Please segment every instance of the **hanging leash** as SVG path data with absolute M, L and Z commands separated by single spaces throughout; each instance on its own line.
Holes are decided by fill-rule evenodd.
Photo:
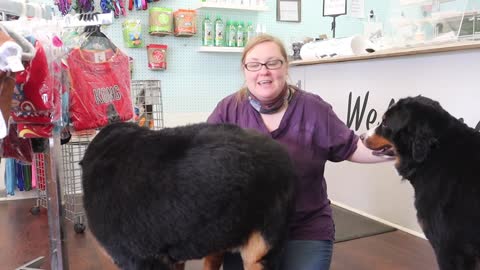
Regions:
M 55 0 L 55 5 L 57 5 L 59 10 L 63 16 L 69 13 L 72 7 L 71 2 L 71 0 Z
M 133 10 L 133 4 L 134 0 L 127 0 L 129 1 L 128 8 L 130 11 Z
M 81 13 L 92 12 L 94 9 L 94 1 L 92 0 L 77 0 L 77 5 L 76 9 L 77 13 Z
M 116 18 L 117 18 L 121 15 L 126 16 L 126 12 L 124 6 L 123 0 L 101 0 L 100 2 L 100 6 L 102 10 L 102 13 L 109 13 L 113 11 L 115 19 Z
M 100 2 L 100 6 L 102 10 L 102 13 L 107 13 L 111 12 L 114 8 L 114 6 L 112 2 L 112 0 L 101 0 Z
M 114 2 L 115 11 L 114 13 L 116 18 L 121 15 L 124 16 L 126 16 L 126 11 L 124 5 L 124 0 L 113 0 Z

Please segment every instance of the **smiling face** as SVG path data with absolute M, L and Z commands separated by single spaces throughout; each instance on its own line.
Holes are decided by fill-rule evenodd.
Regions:
M 243 69 L 247 87 L 252 94 L 258 99 L 263 102 L 267 102 L 276 98 L 282 91 L 285 86 L 288 70 L 288 65 L 280 47 L 273 41 L 267 41 L 254 45 L 245 55 L 243 64 Z M 257 71 L 250 71 L 245 68 L 245 64 L 256 62 L 261 64 L 270 63 L 267 65 L 277 67 L 276 60 L 280 60 L 284 63 L 277 69 L 269 69 L 264 65 Z

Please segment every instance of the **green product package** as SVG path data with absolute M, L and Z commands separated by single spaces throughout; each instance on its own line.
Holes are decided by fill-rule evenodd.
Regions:
M 164 36 L 173 34 L 173 11 L 171 8 L 157 7 L 153 7 L 149 9 L 149 33 L 152 35 Z
M 122 25 L 123 31 L 123 37 L 125 46 L 131 48 L 143 47 L 142 28 L 140 20 L 129 19 L 124 21 Z

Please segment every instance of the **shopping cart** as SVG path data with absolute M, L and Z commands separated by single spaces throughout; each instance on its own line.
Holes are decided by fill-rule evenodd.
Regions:
M 47 204 L 46 183 L 45 158 L 44 153 L 34 153 L 33 158 L 33 162 L 34 166 L 31 168 L 36 170 L 37 193 L 36 205 L 31 208 L 30 211 L 33 215 L 38 215 L 40 212 L 40 207 L 47 208 Z
M 135 120 L 140 126 L 144 126 L 154 130 L 160 129 L 164 127 L 163 112 L 163 108 L 161 90 L 161 80 L 134 80 L 131 84 L 132 102 L 134 103 L 135 113 Z
M 74 223 L 74 231 L 81 234 L 85 229 L 85 224 L 86 222 L 82 199 L 83 198 L 82 179 L 81 181 L 82 173 L 80 163 L 89 144 L 96 133 L 91 133 L 89 134 L 83 134 L 73 135 L 70 141 L 62 146 L 62 154 L 64 178 L 63 186 L 63 196 L 65 215 L 66 219 Z
M 61 185 L 62 203 L 63 210 L 65 211 L 65 218 L 74 223 L 74 231 L 81 234 L 85 229 L 85 218 L 82 200 L 81 171 L 79 163 L 92 137 L 91 135 L 77 135 L 72 137 L 69 143 L 62 145 L 62 165 L 63 181 Z M 37 196 L 36 205 L 29 211 L 34 215 L 39 215 L 41 207 L 47 208 L 46 176 L 45 169 L 45 157 L 43 153 L 35 153 L 34 158 L 37 181 Z
M 62 169 L 63 180 L 61 185 L 62 203 L 66 219 L 74 223 L 74 231 L 78 233 L 83 233 L 86 228 L 86 219 L 82 200 L 83 194 L 81 178 L 82 172 L 79 163 L 82 159 L 89 144 L 96 134 L 94 130 L 84 132 L 74 133 L 68 142 L 62 145 Z M 136 115 L 134 120 L 141 126 L 144 126 L 154 130 L 158 130 L 164 127 L 162 98 L 161 91 L 161 85 L 159 80 L 140 80 L 138 81 L 132 81 L 131 86 L 132 100 Z M 37 196 L 36 205 L 30 210 L 33 215 L 39 215 L 41 207 L 47 208 L 46 176 L 45 169 L 45 157 L 43 153 L 35 153 L 34 158 L 37 181 Z

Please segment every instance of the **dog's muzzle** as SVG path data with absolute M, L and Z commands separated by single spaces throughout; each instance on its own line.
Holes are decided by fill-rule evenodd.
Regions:
M 360 135 L 360 138 L 365 146 L 371 150 L 373 155 L 386 157 L 390 158 L 396 156 L 394 148 L 391 142 L 385 138 L 375 133 L 377 126 Z

